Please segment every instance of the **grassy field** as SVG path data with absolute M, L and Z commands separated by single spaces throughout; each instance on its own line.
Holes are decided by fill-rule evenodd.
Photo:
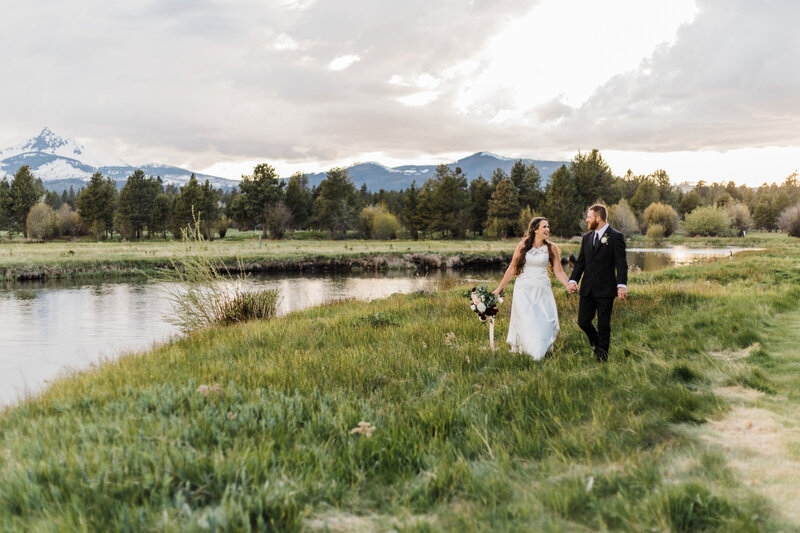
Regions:
M 511 299 L 502 306 L 498 324 L 499 351 L 487 351 L 487 329 L 471 313 L 457 286 L 367 303 L 347 302 L 310 309 L 271 321 L 207 330 L 55 383 L 42 395 L 4 412 L 0 421 L 0 531 L 230 531 L 251 530 L 568 531 L 625 530 L 688 531 L 789 531 L 798 527 L 800 440 L 797 432 L 799 355 L 795 341 L 800 323 L 800 243 L 785 239 L 761 242 L 770 248 L 710 264 L 636 274 L 630 279 L 630 300 L 615 306 L 611 358 L 606 366 L 595 362 L 575 321 L 578 299 L 555 289 L 562 329 L 552 357 L 538 363 L 504 348 Z M 748 440 L 747 420 L 772 441 Z
M 0 279 L 12 279 L 21 272 L 43 272 L 50 277 L 129 275 L 152 273 L 159 267 L 169 267 L 172 261 L 199 253 L 231 266 L 236 265 L 237 261 L 266 263 L 273 262 L 308 262 L 376 256 L 401 256 L 405 254 L 433 253 L 449 256 L 461 254 L 484 255 L 511 254 L 516 244 L 514 240 L 471 240 L 391 241 L 356 240 L 339 241 L 327 240 L 300 240 L 260 241 L 251 235 L 244 238 L 235 232 L 230 238 L 188 244 L 181 241 L 142 241 L 134 242 L 60 241 L 44 243 L 0 240 Z
M 101 277 L 155 274 L 158 269 L 170 267 L 173 261 L 199 253 L 234 267 L 238 262 L 263 264 L 276 263 L 279 271 L 285 264 L 325 262 L 381 256 L 388 257 L 400 257 L 404 254 L 437 254 L 446 256 L 463 255 L 492 257 L 513 252 L 518 239 L 494 240 L 449 240 L 389 241 L 355 240 L 340 241 L 303 239 L 274 241 L 266 240 L 260 242 L 256 233 L 231 230 L 226 238 L 208 242 L 187 244 L 181 241 L 161 240 L 131 242 L 61 241 L 42 243 L 19 240 L 0 240 L 0 280 L 76 277 Z M 747 247 L 778 244 L 788 241 L 786 235 L 778 233 L 753 233 L 744 239 L 732 238 L 690 238 L 675 234 L 661 244 L 667 246 L 684 244 L 691 246 L 736 246 Z M 575 242 L 556 241 L 565 253 L 577 253 L 578 246 Z M 641 236 L 635 236 L 629 240 L 630 246 L 652 246 L 653 243 Z M 398 262 L 399 267 L 408 266 Z

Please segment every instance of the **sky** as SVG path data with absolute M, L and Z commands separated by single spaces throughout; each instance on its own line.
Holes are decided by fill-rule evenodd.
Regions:
M 615 173 L 648 174 L 661 167 L 674 181 L 729 181 L 754 185 L 783 180 L 800 166 L 800 37 L 800 2 L 785 0 L 412 0 L 397 2 L 370 0 L 134 0 L 127 2 L 45 0 L 23 3 L 0 0 L 4 23 L 0 38 L 0 147 L 11 146 L 37 134 L 44 126 L 135 165 L 162 163 L 229 178 L 250 174 L 256 163 L 269 162 L 284 176 L 373 160 L 389 166 L 449 162 L 478 151 L 543 160 L 571 160 L 578 151 L 598 148 Z

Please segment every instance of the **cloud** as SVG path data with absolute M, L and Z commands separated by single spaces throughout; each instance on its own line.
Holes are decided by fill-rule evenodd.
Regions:
M 132 162 L 183 162 L 194 169 L 237 160 L 333 161 L 364 153 L 433 154 L 487 150 L 535 155 L 586 148 L 677 151 L 707 148 L 800 144 L 799 108 L 794 104 L 800 39 L 792 26 L 799 14 L 798 3 L 775 1 L 758 5 L 743 1 L 698 0 L 696 14 L 675 33 L 675 28 L 686 16 L 668 12 L 691 1 L 651 3 L 646 7 L 629 0 L 604 7 L 602 13 L 580 18 L 585 0 L 529 2 L 525 0 L 410 0 L 401 4 L 368 0 L 288 0 L 225 2 L 210 0 L 91 5 L 75 0 L 46 0 L 17 6 L 3 15 L 6 30 L 0 33 L 0 102 L 5 103 L 0 142 L 7 146 L 38 132 L 43 125 Z
M 346 69 L 355 63 L 361 60 L 360 56 L 353 54 L 348 54 L 346 55 L 340 56 L 331 61 L 328 66 L 328 70 L 338 71 Z
M 800 84 L 800 36 L 795 27 L 800 15 L 800 4 L 792 1 L 757 3 L 744 1 L 701 0 L 695 22 L 681 27 L 673 44 L 662 46 L 636 69 L 616 76 L 594 92 L 587 101 L 549 133 L 556 143 L 571 139 L 584 147 L 592 144 L 621 150 L 664 151 L 709 149 L 724 150 L 751 147 L 800 145 L 800 108 L 796 104 L 797 88 Z

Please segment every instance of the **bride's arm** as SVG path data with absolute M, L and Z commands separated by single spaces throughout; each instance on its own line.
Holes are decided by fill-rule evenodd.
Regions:
M 557 280 L 561 282 L 565 287 L 568 287 L 568 282 L 569 280 L 564 271 L 561 262 L 560 255 L 560 251 L 558 247 L 554 245 L 555 251 L 555 256 L 553 266 L 553 272 Z
M 521 241 L 516 248 L 514 253 L 510 264 L 505 272 L 504 276 L 497 288 L 493 293 L 499 296 L 500 293 L 508 283 L 515 275 L 514 266 L 524 247 L 524 241 Z

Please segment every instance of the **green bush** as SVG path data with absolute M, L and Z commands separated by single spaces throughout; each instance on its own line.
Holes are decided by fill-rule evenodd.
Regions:
M 394 214 L 390 213 L 384 203 L 363 208 L 359 216 L 359 229 L 365 238 L 372 238 L 380 240 L 386 240 L 396 238 L 401 231 L 402 227 Z
M 648 228 L 646 234 L 647 238 L 651 240 L 657 244 L 663 240 L 665 236 L 665 232 L 664 227 L 660 224 L 651 224 Z
M 218 232 L 221 239 L 225 238 L 228 229 L 230 225 L 230 220 L 225 214 L 221 215 L 217 225 Z
M 627 201 L 623 198 L 619 203 L 614 205 L 609 208 L 609 212 L 608 221 L 610 225 L 622 233 L 627 237 L 639 230 L 639 226 L 635 217 Z
M 726 206 L 726 211 L 730 220 L 730 225 L 740 233 L 752 227 L 753 221 L 749 208 L 744 203 L 732 203 Z
M 672 206 L 660 203 L 651 203 L 644 211 L 642 215 L 642 231 L 646 232 L 651 224 L 660 224 L 663 228 L 665 237 L 669 237 L 677 228 L 679 221 L 679 215 Z
M 730 226 L 730 219 L 724 208 L 708 206 L 703 206 L 696 209 L 686 216 L 684 226 L 689 235 L 714 236 L 726 236 L 731 233 Z
M 800 204 L 785 209 L 781 214 L 778 220 L 779 227 L 785 232 L 794 237 L 800 237 Z
M 35 239 L 44 240 L 51 239 L 58 236 L 58 220 L 54 211 L 51 207 L 43 203 L 38 203 L 31 208 L 27 215 L 26 224 L 27 232 L 29 237 Z
M 530 206 L 526 206 L 521 210 L 519 215 L 517 225 L 518 223 L 517 233 L 520 235 L 524 235 L 527 230 L 531 220 L 537 216 L 536 214 Z
M 71 208 L 69 204 L 64 204 L 55 212 L 58 226 L 58 230 L 61 235 L 80 236 L 85 234 L 85 229 L 79 217 L 78 213 Z

